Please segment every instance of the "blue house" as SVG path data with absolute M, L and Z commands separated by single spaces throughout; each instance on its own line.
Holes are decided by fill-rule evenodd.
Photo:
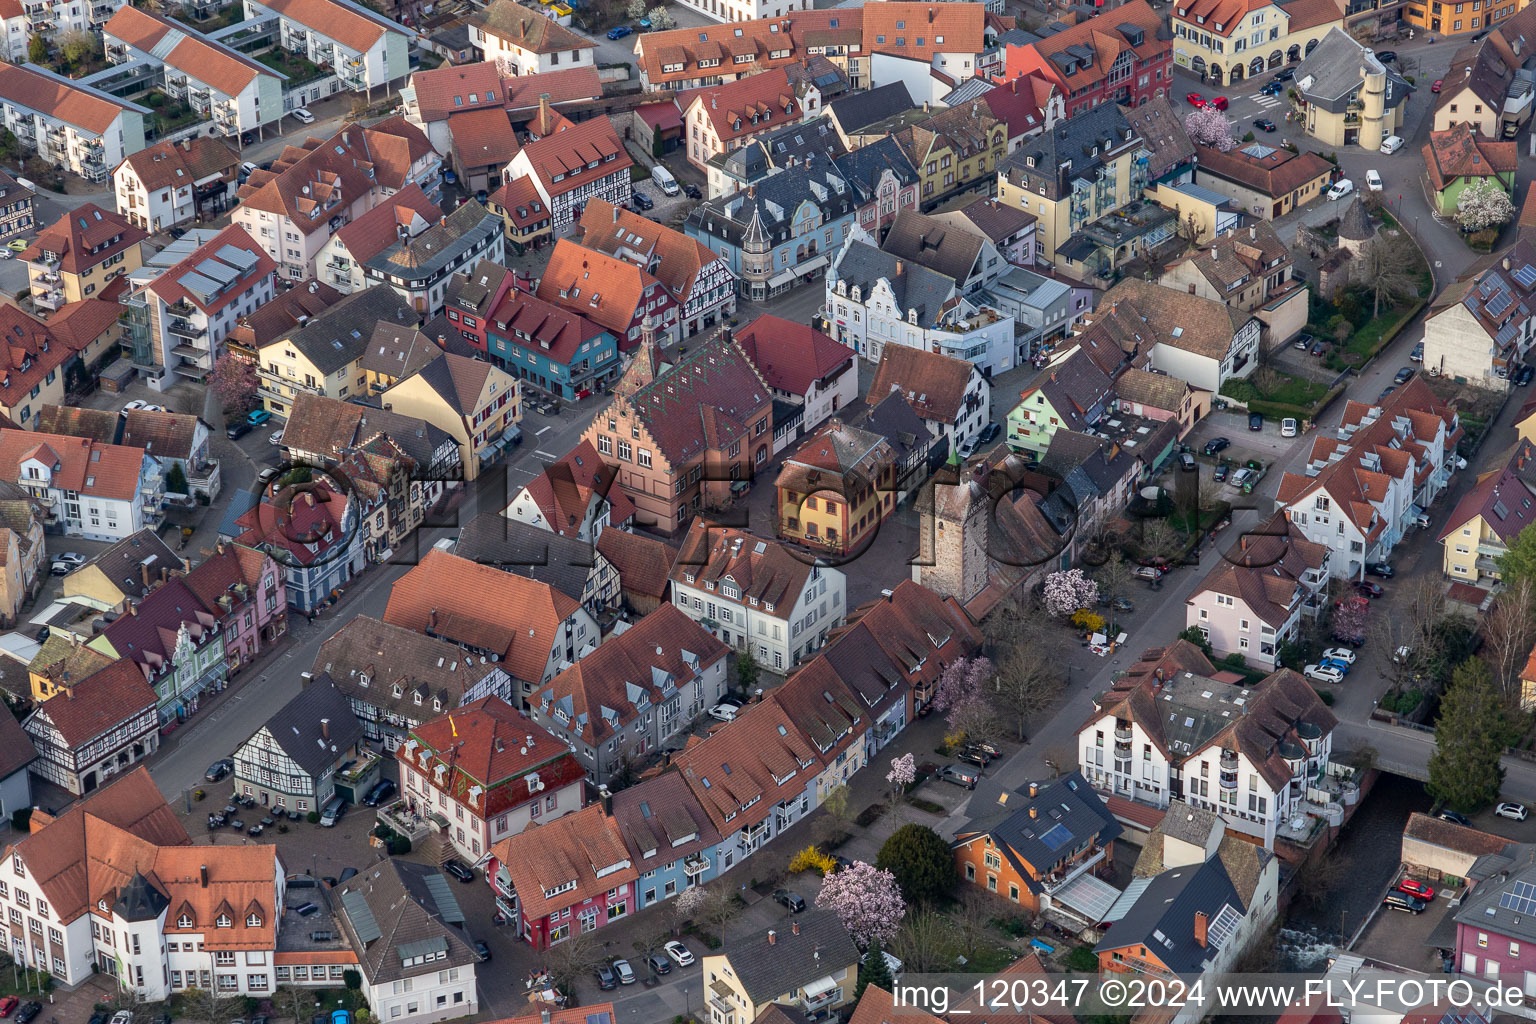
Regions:
M 650 778 L 605 799 L 640 875 L 636 882 L 637 910 L 666 900 L 688 887 L 705 884 L 719 874 L 721 836 L 679 772 L 670 772 Z
M 562 398 L 574 400 L 617 378 L 620 357 L 615 336 L 594 322 L 512 287 L 501 298 L 485 321 L 486 350 L 494 362 L 512 374 Z
M 842 245 L 855 221 L 860 193 L 834 165 L 812 163 L 774 172 L 748 189 L 701 203 L 690 212 L 683 231 L 728 261 L 738 280 L 741 297 L 759 302 L 784 292 L 798 283 L 808 283 L 820 277 Z
M 336 491 L 323 482 L 285 486 L 260 501 L 237 519 L 238 542 L 270 554 L 283 569 L 288 605 L 304 614 L 323 608 L 336 592 L 364 568 L 365 555 L 359 534 L 358 504 L 352 495 Z

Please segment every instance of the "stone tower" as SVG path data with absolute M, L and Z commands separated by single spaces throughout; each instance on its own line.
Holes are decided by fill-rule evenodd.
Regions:
M 1386 105 L 1387 76 L 1385 68 L 1372 54 L 1361 52 L 1361 68 L 1362 84 L 1359 94 L 1359 101 L 1361 105 L 1360 118 L 1359 145 L 1368 152 L 1377 152 L 1386 136 L 1384 128 Z
M 931 483 L 920 513 L 920 564 L 913 566 L 913 580 L 942 596 L 952 597 L 965 604 L 987 587 L 990 576 L 990 562 L 988 554 L 991 500 L 988 487 L 989 467 L 983 462 L 969 470 L 959 469 L 960 479 L 949 475 L 950 466 L 941 471 Z

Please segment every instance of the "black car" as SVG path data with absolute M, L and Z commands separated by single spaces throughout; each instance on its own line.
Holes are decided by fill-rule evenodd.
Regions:
M 1293 80 L 1295 72 L 1294 68 L 1287 67 L 1282 69 L 1274 76 L 1273 81 L 1283 82 Z
M 1398 57 L 1397 52 L 1390 50 L 1377 51 L 1375 55 L 1380 62 L 1387 63 L 1393 63 L 1397 61 Z
M 442 864 L 443 870 L 465 883 L 470 883 L 474 881 L 474 871 L 457 859 L 451 859 Z
M 1309 353 L 1315 357 L 1321 357 L 1326 351 L 1326 344 L 1323 340 L 1319 339 L 1314 342 Z
M 1211 456 L 1216 454 L 1230 446 L 1230 440 L 1224 437 L 1218 437 L 1207 442 L 1203 450 L 1205 455 Z
M 34 1001 L 28 1001 L 19 1008 L 14 1019 L 19 1024 L 28 1024 L 40 1014 L 43 1008 L 40 1002 Z
M 477 958 L 483 962 L 492 960 L 492 953 L 487 943 L 483 940 L 475 940 L 474 947 Z
M 1383 562 L 1367 564 L 1365 571 L 1367 574 L 1386 579 L 1392 579 L 1395 575 L 1395 571 L 1391 565 Z
M 983 759 L 982 764 L 988 764 L 999 755 L 990 750 L 985 747 L 972 743 L 967 743 L 962 750 L 967 753 L 973 754 Z M 1125 602 L 1125 598 L 1117 598 L 1113 603 L 1117 605 Z
M 1396 891 L 1391 891 L 1383 898 L 1382 905 L 1388 908 L 1415 914 L 1422 912 L 1426 906 L 1426 902 L 1407 893 Z
M 1375 583 L 1367 581 L 1361 581 L 1356 584 L 1356 591 L 1364 596 L 1371 598 L 1379 598 L 1384 596 L 1385 591 L 1381 586 Z
M 1198 464 L 1193 456 L 1186 452 L 1180 454 L 1179 458 L 1181 470 L 1185 472 L 1195 472 L 1198 468 Z
M 1533 377 L 1536 377 L 1536 368 L 1528 366 L 1522 366 L 1514 381 L 1517 386 L 1528 386 L 1532 381 Z
M 633 204 L 640 210 L 648 211 L 653 209 L 655 204 L 653 200 L 643 193 L 635 192 L 632 195 Z
M 958 760 L 984 768 L 990 763 L 985 754 L 966 749 L 959 752 L 955 755 Z
M 376 783 L 365 797 L 363 802 L 368 806 L 377 806 L 385 801 L 396 792 L 396 786 L 393 781 L 386 779 Z
M 227 437 L 231 440 L 236 440 L 251 432 L 253 427 L 247 420 L 240 420 L 228 426 L 226 431 Z
M 1335 631 L 1332 635 L 1332 640 L 1337 643 L 1349 646 L 1357 649 L 1364 645 L 1364 637 L 1339 631 Z
M 683 190 L 687 197 L 693 199 L 701 199 L 702 195 L 699 189 L 691 183 L 684 183 Z
M 1439 819 L 1465 827 L 1472 827 L 1472 824 L 1468 818 L 1461 814 L 1452 810 L 1442 810 L 1438 815 Z
M 1264 418 L 1262 414 L 1258 413 L 1250 413 L 1248 420 L 1248 429 L 1251 431 L 1262 431 L 1264 423 Z
M 1224 462 L 1217 465 L 1213 475 L 1215 480 L 1219 482 L 1223 482 L 1227 480 L 1231 471 L 1231 464 Z
M 229 759 L 222 759 L 211 764 L 205 773 L 205 780 L 209 782 L 218 782 L 230 774 L 233 770 L 233 762 Z
M 1277 127 L 1274 121 L 1265 117 L 1255 118 L 1253 123 L 1256 128 L 1267 133 L 1271 133 L 1276 131 Z
M 1383 402 L 1388 397 L 1396 390 L 1396 385 L 1392 385 L 1385 388 L 1378 396 L 1377 403 Z
M 772 898 L 795 914 L 806 910 L 806 904 L 802 897 L 786 888 L 773 891 Z
M 109 1016 L 107 1013 L 100 1011 L 93 1013 L 88 1024 L 108 1024 Z
M 978 436 L 978 444 L 987 444 L 997 437 L 1001 429 L 997 423 L 991 422 L 986 425 Z
M 672 965 L 668 958 L 664 955 L 659 953 L 654 953 L 646 958 L 651 970 L 657 975 L 665 975 L 671 972 Z
M 617 986 L 617 979 L 609 964 L 605 963 L 599 963 L 593 968 L 601 991 L 611 990 Z

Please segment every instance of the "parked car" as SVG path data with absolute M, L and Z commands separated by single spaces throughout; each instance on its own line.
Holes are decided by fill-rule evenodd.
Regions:
M 13 252 L 22 252 L 27 248 L 28 244 L 25 239 L 17 238 L 6 244 L 7 248 Z
M 271 412 L 265 409 L 256 409 L 247 414 L 247 421 L 252 427 L 261 426 L 270 420 L 272 416 Z
M 294 118 L 306 125 L 314 123 L 315 119 L 314 115 L 305 108 L 301 107 L 291 112 Z
M 1156 581 L 1160 580 L 1163 574 L 1163 570 L 1155 566 L 1138 566 L 1133 569 L 1132 574 L 1134 577 L 1150 581 Z
M 1423 362 L 1424 354 L 1424 343 L 1421 341 L 1416 344 L 1411 352 L 1409 357 L 1412 362 Z
M 1326 353 L 1326 344 L 1323 340 L 1319 339 L 1313 343 L 1310 354 L 1315 357 L 1320 357 Z
M 1000 425 L 995 422 L 989 422 L 982 430 L 978 436 L 978 443 L 983 445 L 989 443 L 997 437 L 1001 430 Z
M 621 25 L 610 29 L 607 34 L 607 38 L 611 40 L 618 40 L 632 33 L 632 29 L 629 26 Z
M 939 768 L 936 777 L 942 780 L 969 790 L 975 788 L 979 775 L 974 769 L 964 768 L 957 765 L 944 765 Z
M 1384 187 L 1383 182 L 1378 172 L 1373 169 L 1368 169 L 1366 173 L 1366 184 L 1369 191 L 1378 192 L 1382 191 Z
M 1376 402 L 1379 404 L 1385 401 L 1396 389 L 1396 385 L 1388 385 L 1378 396 Z
M 1262 431 L 1264 423 L 1264 418 L 1262 414 L 1254 412 L 1249 414 L 1248 419 L 1248 429 L 1251 431 Z
M 1179 463 L 1181 471 L 1193 473 L 1197 471 L 1198 465 L 1194 456 L 1189 453 L 1185 452 L 1179 454 Z
M 1394 890 L 1385 896 L 1382 903 L 1385 907 L 1414 914 L 1422 913 L 1427 904 L 1422 900 L 1409 894 Z
M 233 760 L 227 758 L 218 760 L 211 764 L 205 773 L 205 780 L 209 782 L 218 782 L 233 772 Z
M 694 956 L 681 941 L 674 940 L 666 943 L 663 948 L 669 958 L 680 966 L 691 966 L 694 962 Z
M 1406 645 L 1401 645 L 1393 652 L 1392 661 L 1399 664 L 1408 662 L 1412 655 L 1412 648 Z
M 15 1017 L 17 1024 L 30 1024 L 42 1011 L 42 1003 L 35 1001 L 28 1001 L 21 1006 Z M 121 1011 L 113 1016 L 113 1021 L 117 1021 L 117 1017 L 128 1011 Z M 131 1022 L 131 1013 L 128 1018 Z
M 1343 178 L 1330 187 L 1325 197 L 1329 201 L 1336 201 L 1354 192 L 1355 188 L 1351 179 Z
M 15 1010 L 19 1004 L 18 997 L 11 995 L 0 998 L 0 1018 L 9 1017 Z
M 284 432 L 282 428 L 273 432 L 269 437 L 269 444 L 275 447 L 281 447 Z
M 1383 63 L 1395 63 L 1398 58 L 1396 51 L 1390 50 L 1383 50 L 1375 53 L 1377 60 Z
M 639 210 L 648 211 L 653 209 L 655 205 L 654 200 L 642 192 L 632 192 L 632 202 Z
M 1219 482 L 1226 481 L 1231 471 L 1231 464 L 1224 462 L 1218 464 L 1213 474 L 1214 479 Z
M 1383 562 L 1371 563 L 1366 566 L 1365 571 L 1368 575 L 1372 575 L 1385 579 L 1392 579 L 1395 575 L 1395 571 L 1390 564 Z
M 493 957 L 489 946 L 484 940 L 475 940 L 474 944 L 474 948 L 477 959 L 482 962 L 490 961 Z
M 651 954 L 646 961 L 653 972 L 657 975 L 664 975 L 670 973 L 672 965 L 666 957 L 660 954 Z
M 1297 338 L 1294 344 L 1294 348 L 1305 351 L 1309 349 L 1316 339 L 1311 335 L 1307 333 L 1301 333 Z
M 1207 442 L 1203 450 L 1204 454 L 1208 456 L 1212 456 L 1229 447 L 1231 443 L 1229 439 L 1224 437 L 1217 437 Z
M 1332 683 L 1336 684 L 1342 682 L 1344 674 L 1339 668 L 1320 664 L 1313 664 L 1305 666 L 1303 673 L 1305 677 L 1314 681 Z
M 1323 650 L 1322 657 L 1324 660 L 1341 662 L 1352 666 L 1356 660 L 1356 654 L 1349 648 L 1335 647 Z
M 693 199 L 702 199 L 702 194 L 696 185 L 689 183 L 683 183 L 683 190 L 686 197 Z
M 806 909 L 806 904 L 802 897 L 792 891 L 785 889 L 778 889 L 773 892 L 772 899 L 788 909 L 793 913 L 800 913 Z
M 1399 385 L 1405 384 L 1411 379 L 1415 372 L 1412 367 L 1403 367 L 1398 371 L 1394 377 L 1394 384 Z
M 1397 885 L 1397 890 L 1426 901 L 1433 900 L 1437 891 L 1430 885 L 1411 879 L 1405 879 Z
M 620 984 L 625 985 L 633 984 L 637 979 L 634 971 L 626 959 L 618 959 L 613 962 L 612 966 Z
M 1265 84 L 1260 91 L 1260 95 L 1277 96 L 1282 93 L 1285 89 L 1284 83 L 1277 78 Z
M 1249 487 L 1257 478 L 1257 471 L 1246 468 L 1236 470 L 1228 481 L 1233 488 L 1242 489 Z
M 1265 132 L 1271 133 L 1276 131 L 1277 127 L 1274 121 L 1266 117 L 1260 117 L 1255 119 L 1253 123 L 1255 128 Z
M 1442 91 L 1443 83 L 1443 79 L 1437 79 L 1432 83 L 1431 92 L 1434 94 L 1438 94 Z
M 388 800 L 396 792 L 397 786 L 392 780 L 384 779 L 374 785 L 364 799 L 364 804 L 368 806 L 378 806 Z
M 1365 640 L 1364 636 L 1351 634 L 1337 629 L 1331 636 L 1334 642 L 1348 645 L 1357 649 L 1364 645 Z
M 64 552 L 54 556 L 51 561 L 51 574 L 57 576 L 64 576 L 85 564 L 86 560 L 83 556 L 75 552 Z
M 1297 418 L 1287 417 L 1282 419 L 1280 433 L 1283 438 L 1291 438 L 1297 436 L 1299 425 Z
M 1361 581 L 1356 584 L 1356 590 L 1361 594 L 1370 598 L 1379 598 L 1384 596 L 1385 590 L 1378 584 L 1367 581 Z
M 1347 677 L 1350 670 L 1350 665 L 1342 662 L 1335 661 L 1325 658 L 1319 663 L 1321 667 L 1328 668 L 1336 668 Z
M 1471 821 L 1465 816 L 1453 810 L 1442 810 L 1437 816 L 1439 819 L 1468 828 L 1472 827 Z
M 611 990 L 617 986 L 617 977 L 608 963 L 600 963 L 594 966 L 594 972 L 600 989 L 605 991 Z
M 229 425 L 226 429 L 227 437 L 231 440 L 237 440 L 252 431 L 253 427 L 248 421 L 241 420 Z
M 1387 155 L 1393 154 L 1399 150 L 1405 145 L 1405 141 L 1400 136 L 1392 135 L 1384 139 L 1380 147 L 1380 152 Z
M 1515 380 L 1516 386 L 1528 386 L 1536 375 L 1536 368 L 1526 365 L 1521 367 Z
M 722 722 L 733 722 L 741 709 L 739 705 L 729 701 L 724 701 L 709 709 L 708 713 L 710 717 Z
M 985 755 L 978 752 L 974 752 L 968 749 L 963 749 L 955 755 L 958 760 L 984 768 L 989 764 L 989 760 Z
M 1274 76 L 1273 81 L 1283 82 L 1291 80 L 1294 78 L 1295 71 L 1294 67 L 1284 67 Z
M 1516 802 L 1502 802 L 1497 805 L 1494 813 L 1499 816 L 1519 821 L 1525 821 L 1528 815 L 1528 809 L 1523 805 Z
M 475 877 L 473 870 L 455 858 L 447 860 L 442 866 L 444 871 L 452 875 L 463 883 L 470 883 L 474 881 Z

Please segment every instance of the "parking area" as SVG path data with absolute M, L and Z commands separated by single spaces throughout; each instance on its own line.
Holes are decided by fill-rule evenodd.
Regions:
M 1356 954 L 1409 969 L 1433 974 L 1441 971 L 1439 948 L 1453 948 L 1455 931 L 1453 918 L 1458 908 L 1451 903 L 1456 891 L 1436 887 L 1435 897 L 1420 914 L 1379 906 L 1351 950 Z M 1345 935 L 1354 930 L 1355 925 L 1346 919 L 1341 922 Z

